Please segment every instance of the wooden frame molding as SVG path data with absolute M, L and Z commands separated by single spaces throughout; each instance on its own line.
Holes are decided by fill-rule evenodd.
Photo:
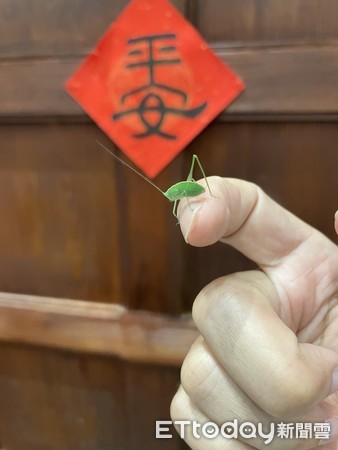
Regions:
M 129 361 L 174 366 L 179 366 L 198 333 L 191 320 L 176 319 L 165 316 L 139 311 L 129 311 L 122 306 L 115 304 L 107 304 L 65 299 L 61 299 L 14 294 L 0 293 L 0 342 L 9 342 L 55 348 L 64 350 L 86 352 L 114 356 Z

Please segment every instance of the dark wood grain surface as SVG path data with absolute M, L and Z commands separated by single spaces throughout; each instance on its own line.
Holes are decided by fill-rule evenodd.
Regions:
M 2 59 L 26 58 L 39 58 L 48 56 L 59 57 L 66 57 L 72 55 L 84 55 L 89 52 L 111 24 L 128 4 L 128 0 L 98 0 L 94 2 L 90 0 L 56 0 L 52 1 L 38 0 L 1 0 L 0 5 L 0 55 Z M 184 14 L 186 7 L 186 0 L 173 0 L 172 3 Z
M 169 420 L 168 415 L 170 400 L 177 388 L 178 370 L 170 368 L 160 368 L 150 365 L 123 363 L 118 360 L 91 355 L 76 354 L 1 343 L 0 352 L 3 363 L 0 367 L 0 394 L 2 406 L 0 410 L 0 434 L 3 448 L 17 450 L 106 450 L 117 449 L 126 450 L 138 448 L 158 450 L 159 444 L 155 437 L 155 420 Z M 172 430 L 174 439 L 161 441 L 161 448 L 174 450 L 182 449 L 183 445 Z
M 250 46 L 255 45 L 274 46 L 293 45 L 297 43 L 338 43 L 338 3 L 331 0 L 274 0 L 263 1 L 259 0 L 229 0 L 221 1 L 191 0 L 191 7 L 192 19 L 204 37 L 211 41 L 221 41 L 230 46 Z

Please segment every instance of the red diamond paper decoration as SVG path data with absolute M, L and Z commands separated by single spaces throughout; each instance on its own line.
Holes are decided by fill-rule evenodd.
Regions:
M 243 82 L 215 55 L 198 33 L 167 0 L 133 0 L 111 26 L 95 48 L 67 83 L 66 88 L 73 97 L 124 152 L 127 156 L 151 178 L 155 177 L 198 134 L 239 95 L 244 88 Z

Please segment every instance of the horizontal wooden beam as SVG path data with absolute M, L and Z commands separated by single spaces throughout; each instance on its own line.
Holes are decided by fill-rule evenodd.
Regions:
M 221 116 L 221 120 L 238 120 L 249 116 L 255 120 L 265 120 L 269 117 L 278 120 L 278 117 L 293 116 L 322 116 L 323 121 L 338 116 L 338 47 L 299 47 L 241 50 L 233 50 L 217 45 L 214 51 L 243 78 L 246 84 L 246 90 Z M 0 121 L 50 120 L 57 117 L 63 120 L 80 120 L 89 121 L 88 117 L 82 110 L 67 94 L 64 89 L 64 83 L 83 58 L 63 59 L 21 60 L 0 62 L 0 85 L 4 87 L 0 104 Z
M 129 361 L 174 366 L 179 366 L 192 343 L 197 336 L 197 332 L 191 320 L 177 319 L 151 313 L 126 310 L 123 306 L 112 304 L 94 303 L 83 301 L 42 297 L 14 294 L 0 293 L 0 342 L 8 342 L 47 347 L 71 351 L 93 353 L 114 356 Z
M 119 15 L 128 4 L 130 0 L 71 0 L 56 0 L 52 2 L 44 0 L 0 0 L 0 54 L 2 58 L 39 57 L 77 55 L 84 54 L 94 47 L 97 42 L 111 24 Z M 184 14 L 186 6 L 186 0 L 172 0 L 173 4 Z
M 223 116 L 232 115 L 250 114 L 279 116 L 288 115 L 317 115 L 322 114 L 326 116 L 338 113 L 338 47 L 309 47 L 265 48 L 250 50 L 233 50 L 225 49 L 221 47 L 215 49 L 219 56 L 231 66 L 238 74 L 242 76 L 246 84 L 246 89 L 242 96 L 226 110 Z
M 299 42 L 309 42 L 316 43 L 332 41 L 338 41 L 338 3 L 331 0 L 285 0 L 271 0 L 263 2 L 259 0 L 224 0 L 217 2 L 201 0 L 190 0 L 193 23 L 208 41 L 226 41 L 231 45 L 235 44 L 245 47 L 257 44 L 263 44 L 268 45 L 276 43 L 284 45 Z

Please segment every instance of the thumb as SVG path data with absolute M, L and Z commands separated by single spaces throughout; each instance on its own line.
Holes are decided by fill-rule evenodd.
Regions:
M 338 210 L 335 214 L 335 228 L 337 235 L 338 233 Z

